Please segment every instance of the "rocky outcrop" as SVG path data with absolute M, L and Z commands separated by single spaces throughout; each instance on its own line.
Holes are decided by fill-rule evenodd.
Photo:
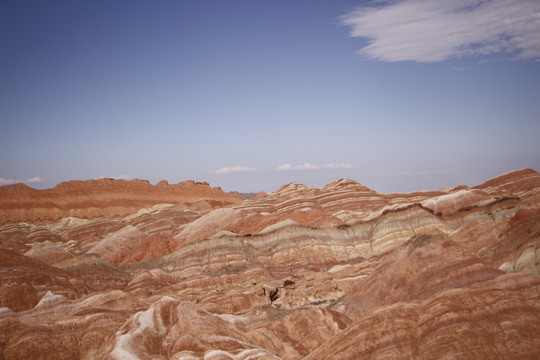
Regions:
M 390 304 L 425 299 L 446 289 L 468 287 L 474 284 L 494 279 L 503 274 L 500 270 L 482 262 L 478 257 L 443 234 L 420 234 L 412 237 L 400 247 L 385 257 L 369 276 L 356 282 L 355 287 L 335 308 L 350 318 L 355 319 L 375 308 Z
M 60 298 L 53 292 L 45 294 L 38 305 L 27 311 L 19 313 L 15 313 L 9 310 L 0 311 L 0 332 L 1 356 L 5 359 L 94 359 L 104 357 L 103 347 L 108 339 L 113 337 L 117 330 L 135 313 L 148 306 L 127 293 L 117 290 L 89 295 L 76 300 L 68 300 Z
M 105 359 L 121 359 L 137 357 L 142 358 L 166 359 L 186 357 L 225 358 L 235 358 L 246 359 L 256 357 L 276 358 L 269 352 L 259 347 L 233 325 L 227 321 L 202 309 L 191 302 L 180 302 L 168 296 L 162 298 L 147 309 L 132 316 L 117 332 L 105 349 Z
M 392 358 L 457 358 L 461 359 L 484 358 L 509 358 L 532 359 L 537 358 L 540 353 L 540 303 L 538 299 L 540 280 L 538 276 L 524 275 L 499 277 L 496 281 L 473 287 L 451 289 L 439 292 L 425 300 L 397 303 L 376 308 L 357 319 L 342 332 L 329 339 L 326 343 L 308 355 L 305 359 L 369 359 Z
M 50 223 L 69 216 L 86 219 L 107 218 L 121 218 L 137 212 L 138 210 L 158 204 L 178 204 L 205 198 L 209 198 L 234 203 L 242 202 L 243 198 L 237 194 L 229 194 L 224 192 L 219 188 L 211 188 L 208 183 L 187 181 L 172 185 L 163 180 L 154 186 L 147 181 L 141 180 L 133 180 L 129 181 L 104 178 L 96 180 L 62 182 L 52 189 L 37 190 L 22 184 L 8 185 L 0 187 L 0 224 L 24 222 L 31 223 Z
M 112 218 L 102 214 L 98 219 L 71 216 L 45 223 L 21 223 L 0 225 L 0 358 L 115 359 L 125 358 L 158 359 L 278 359 L 479 358 L 539 358 L 540 350 L 540 174 L 527 169 L 504 174 L 479 185 L 404 194 L 380 194 L 346 178 L 320 188 L 291 183 L 272 193 L 263 193 L 240 203 L 217 197 L 175 202 L 139 203 L 128 211 L 116 209 Z M 110 199 L 92 200 L 96 209 L 120 198 L 130 199 L 128 187 Z M 171 189 L 177 185 L 159 184 L 153 188 Z M 141 189 L 153 185 L 135 182 Z
M 71 299 L 79 297 L 92 291 L 83 280 L 59 268 L 51 266 L 29 257 L 20 255 L 9 250 L 0 249 L 0 307 L 7 307 L 14 311 L 20 311 L 32 308 L 37 305 L 40 299 L 49 291 L 53 292 Z

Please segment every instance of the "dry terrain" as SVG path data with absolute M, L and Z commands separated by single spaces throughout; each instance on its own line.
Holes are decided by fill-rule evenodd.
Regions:
M 36 190 L 21 184 L 0 187 L 0 359 L 394 359 L 539 359 L 540 351 L 540 174 L 528 168 L 507 173 L 472 187 L 462 185 L 447 189 L 399 194 L 380 194 L 350 179 L 341 179 L 322 188 L 290 183 L 271 193 L 261 193 L 250 199 L 191 181 L 173 185 L 163 182 L 154 185 L 142 180 L 127 181 L 107 179 L 67 182 L 47 190 Z

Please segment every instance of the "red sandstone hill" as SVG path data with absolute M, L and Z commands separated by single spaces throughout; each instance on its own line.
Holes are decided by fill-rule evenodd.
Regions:
M 95 180 L 62 182 L 52 189 L 37 190 L 20 183 L 0 187 L 0 224 L 21 222 L 34 223 L 46 223 L 70 216 L 87 219 L 104 218 L 118 218 L 132 214 L 143 208 L 147 208 L 157 204 L 178 204 L 205 198 L 210 198 L 227 202 L 231 204 L 240 203 L 244 199 L 236 194 L 225 193 L 219 188 L 212 188 L 205 182 L 187 181 L 171 185 L 164 180 L 152 186 L 148 181 L 135 179 L 130 181 L 105 178 Z
M 540 174 L 527 168 L 506 173 L 478 185 L 403 194 L 380 194 L 350 179 L 341 179 L 322 188 L 293 183 L 244 201 L 203 184 L 191 182 L 175 185 L 105 180 L 63 183 L 54 189 L 38 191 L 19 184 L 0 189 L 1 203 L 12 206 L 25 222 L 0 224 L 0 359 L 468 359 L 540 359 Z

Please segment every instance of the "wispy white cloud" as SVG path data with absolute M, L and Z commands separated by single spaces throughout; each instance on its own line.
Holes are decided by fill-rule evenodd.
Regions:
M 241 166 L 235 166 L 231 167 L 223 167 L 217 170 L 213 171 L 211 171 L 211 173 L 216 174 L 220 174 L 239 173 L 253 172 L 258 171 L 254 168 L 252 168 Z
M 280 171 L 287 170 L 316 170 L 320 169 L 320 166 L 314 165 L 307 163 L 300 165 L 293 165 L 288 163 L 286 164 L 280 165 L 275 169 Z
M 29 178 L 24 182 L 33 183 L 37 183 L 44 182 L 45 180 L 40 178 L 39 176 L 35 177 Z
M 476 56 L 494 54 L 510 54 L 511 58 L 540 60 L 540 0 L 403 0 L 386 2 L 374 2 L 373 6 L 357 8 L 342 17 L 342 23 L 351 27 L 350 36 L 367 38 L 368 44 L 359 51 L 361 55 L 374 59 L 390 62 L 403 61 L 430 62 L 442 61 L 454 57 Z
M 352 168 L 352 165 L 350 164 L 342 163 L 340 164 L 326 164 L 322 165 L 322 168 L 331 169 L 348 169 Z
M 36 177 L 29 178 L 25 180 L 16 180 L 1 178 L 0 176 L 0 185 L 6 185 L 18 183 L 37 183 L 44 182 L 46 181 L 38 176 Z
M 131 180 L 132 178 L 132 177 L 126 174 L 122 174 L 124 175 L 114 176 L 101 176 L 98 178 L 97 179 L 111 178 L 117 180 Z
M 352 164 L 343 164 L 345 163 L 337 164 L 325 164 L 321 166 L 319 165 L 315 165 L 308 163 L 303 164 L 299 165 L 293 165 L 289 163 L 281 165 L 280 165 L 275 169 L 279 171 L 292 170 L 309 170 L 332 169 L 347 169 L 352 168 Z
M 3 178 L 0 178 L 0 185 L 5 185 L 12 184 L 16 181 L 12 180 Z

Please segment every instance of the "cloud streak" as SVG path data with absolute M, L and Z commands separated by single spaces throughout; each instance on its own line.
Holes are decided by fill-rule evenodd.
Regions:
M 540 59 L 540 0 L 404 0 L 400 1 L 385 2 L 381 5 L 357 8 L 342 17 L 342 23 L 350 27 L 350 36 L 366 38 L 368 44 L 360 50 L 359 54 L 368 58 L 389 62 L 405 61 L 428 62 L 435 62 L 457 57 L 480 56 L 495 54 L 505 54 L 517 59 Z
M 317 170 L 321 167 L 314 165 L 307 163 L 300 165 L 293 165 L 289 163 L 281 165 L 280 165 L 275 169 L 279 171 L 292 170 Z
M 352 165 L 343 163 L 339 164 L 333 164 L 315 165 L 308 163 L 303 164 L 299 165 L 293 165 L 289 163 L 280 165 L 275 169 L 279 171 L 296 170 L 310 170 L 333 169 L 347 169 L 352 168 Z
M 14 182 L 15 181 L 3 178 L 0 178 L 0 185 L 4 185 L 13 184 Z
M 348 169 L 352 168 L 352 165 L 350 164 L 340 163 L 342 164 L 326 164 L 322 165 L 322 168 L 329 169 Z
M 8 185 L 18 183 L 39 183 L 44 182 L 46 181 L 38 176 L 36 177 L 29 178 L 25 180 L 16 180 L 1 178 L 0 176 L 0 186 L 4 185 Z
M 223 167 L 217 170 L 213 171 L 210 172 L 213 174 L 221 174 L 238 173 L 242 173 L 253 172 L 258 171 L 254 168 L 252 168 L 240 166 L 236 166 L 232 167 Z
M 32 183 L 37 183 L 44 182 L 43 178 L 42 180 L 39 176 L 35 177 L 34 177 L 26 179 L 25 182 Z
M 132 179 L 131 176 L 127 175 L 128 174 L 124 174 L 122 175 L 109 177 L 107 176 L 102 176 L 96 179 L 98 179 L 111 178 L 117 180 L 130 180 Z

